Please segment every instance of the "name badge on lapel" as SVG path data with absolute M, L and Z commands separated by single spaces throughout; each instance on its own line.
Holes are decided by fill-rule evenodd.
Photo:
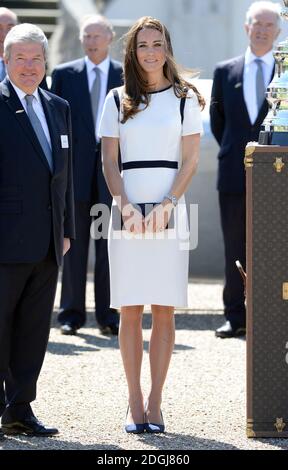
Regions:
M 61 147 L 64 148 L 69 148 L 68 135 L 61 135 Z

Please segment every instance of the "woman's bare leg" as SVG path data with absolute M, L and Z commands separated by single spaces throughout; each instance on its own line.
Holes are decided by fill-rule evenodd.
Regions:
M 128 307 L 122 307 L 121 310 L 119 332 L 119 344 L 128 386 L 130 413 L 127 418 L 127 424 L 134 423 L 138 424 L 143 423 L 144 408 L 143 407 L 143 398 L 140 381 L 143 350 L 142 323 L 143 306 L 130 306 Z
M 150 342 L 149 352 L 151 376 L 151 388 L 147 403 L 147 415 L 149 422 L 162 424 L 160 411 L 162 396 L 162 392 L 174 347 L 175 335 L 174 307 L 154 305 L 152 305 L 152 330 Z

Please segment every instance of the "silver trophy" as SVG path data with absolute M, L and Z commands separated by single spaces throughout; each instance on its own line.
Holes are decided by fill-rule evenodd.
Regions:
M 288 37 L 282 42 L 280 42 L 273 53 L 275 60 L 275 74 L 273 79 L 267 89 L 266 97 L 269 104 L 270 110 L 262 125 L 259 137 L 259 143 L 269 145 L 288 145 Z M 285 6 L 281 13 L 282 18 L 288 20 L 288 0 L 283 0 Z

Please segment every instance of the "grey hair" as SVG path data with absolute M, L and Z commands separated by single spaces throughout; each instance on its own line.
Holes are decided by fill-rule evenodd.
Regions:
M 9 9 L 5 7 L 0 7 L 0 16 L 5 15 L 10 16 L 12 20 L 15 25 L 18 23 L 18 19 L 16 14 L 12 11 Z
M 48 41 L 44 33 L 40 28 L 35 25 L 27 23 L 23 23 L 15 26 L 9 31 L 4 41 L 4 57 L 9 60 L 11 50 L 11 46 L 16 43 L 27 43 L 31 42 L 43 45 L 42 46 L 43 52 L 46 61 L 48 50 Z
M 107 30 L 111 35 L 112 39 L 115 37 L 115 34 L 112 23 L 105 17 L 101 15 L 97 15 L 93 14 L 95 15 L 86 15 L 82 20 L 80 26 L 80 33 L 79 37 L 82 42 L 85 27 L 92 24 L 95 25 L 100 25 L 106 28 Z
M 250 6 L 246 13 L 246 24 L 251 24 L 253 20 L 254 15 L 259 12 L 262 11 L 268 11 L 275 14 L 277 18 L 277 26 L 280 27 L 281 23 L 281 12 L 282 8 L 280 3 L 274 3 L 270 1 L 254 1 Z

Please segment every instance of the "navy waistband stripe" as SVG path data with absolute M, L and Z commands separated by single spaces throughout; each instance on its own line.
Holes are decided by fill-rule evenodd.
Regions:
M 122 164 L 122 169 L 125 170 L 133 169 L 148 168 L 165 168 L 178 169 L 178 162 L 165 160 L 149 160 L 151 161 L 144 160 L 146 161 L 134 161 L 126 162 Z

